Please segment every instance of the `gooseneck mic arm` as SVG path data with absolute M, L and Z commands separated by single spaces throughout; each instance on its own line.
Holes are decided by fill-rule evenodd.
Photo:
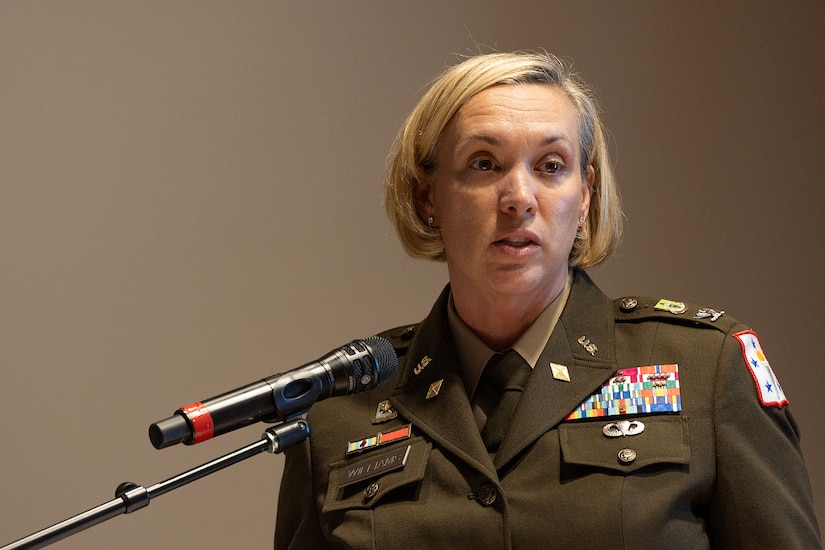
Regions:
M 30 550 L 42 548 L 119 515 L 126 514 L 142 509 L 149 505 L 151 499 L 159 496 L 265 451 L 272 453 L 279 453 L 306 439 L 309 434 L 309 426 L 303 418 L 297 418 L 267 429 L 261 439 L 254 443 L 161 482 L 147 488 L 130 482 L 121 483 L 115 492 L 116 498 L 68 519 L 2 547 L 0 550 Z
M 279 422 L 267 429 L 259 441 L 147 488 L 133 483 L 122 483 L 115 492 L 115 499 L 0 548 L 0 550 L 30 550 L 44 547 L 121 514 L 130 513 L 148 506 L 151 499 L 263 452 L 279 453 L 305 440 L 311 432 L 305 416 L 313 403 L 321 399 L 368 390 L 389 380 L 397 369 L 398 361 L 394 348 L 386 339 L 372 336 L 363 340 L 356 340 L 331 352 L 318 360 L 292 370 L 182 408 L 171 417 L 153 424 L 149 431 L 152 444 L 158 449 L 178 443 L 193 444 L 258 421 Z

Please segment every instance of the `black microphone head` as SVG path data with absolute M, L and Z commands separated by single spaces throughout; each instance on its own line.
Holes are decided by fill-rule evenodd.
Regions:
M 362 364 L 361 360 L 353 363 L 353 376 L 356 386 L 354 390 L 356 392 L 373 388 L 386 382 L 393 377 L 398 367 L 398 359 L 394 348 L 388 340 L 382 337 L 373 336 L 360 340 L 366 347 L 368 352 L 369 364 Z

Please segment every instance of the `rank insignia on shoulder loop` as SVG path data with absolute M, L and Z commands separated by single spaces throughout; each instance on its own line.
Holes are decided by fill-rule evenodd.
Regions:
M 350 441 L 347 446 L 346 455 L 362 452 L 371 448 L 385 445 L 394 442 L 410 438 L 411 434 L 411 423 L 405 426 L 388 432 L 379 433 L 374 436 L 354 441 Z
M 708 308 L 702 308 L 695 314 L 694 319 L 699 320 L 710 318 L 710 322 L 714 322 L 726 312 L 724 311 L 716 311 L 712 309 Z
M 397 417 L 397 412 L 393 409 L 391 404 L 389 400 L 385 400 L 378 403 L 376 414 L 372 420 L 372 424 L 377 424 L 385 422 L 393 419 Z
M 757 335 L 750 329 L 732 334 L 740 343 L 745 362 L 756 385 L 759 400 L 764 407 L 772 406 L 780 408 L 789 403 L 762 349 Z
M 611 378 L 595 393 L 589 397 L 564 419 L 574 420 L 635 414 L 675 413 L 681 412 L 681 401 L 678 364 L 656 365 L 617 370 L 616 376 Z

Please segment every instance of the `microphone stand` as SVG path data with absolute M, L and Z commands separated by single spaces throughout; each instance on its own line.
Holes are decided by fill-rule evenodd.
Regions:
M 303 441 L 309 436 L 310 428 L 303 415 L 267 429 L 258 441 L 147 488 L 128 482 L 121 483 L 115 492 L 116 498 L 112 500 L 3 547 L 0 550 L 30 550 L 44 547 L 121 514 L 130 513 L 148 506 L 151 499 L 173 490 L 265 451 L 274 454 L 282 452 L 288 448 Z

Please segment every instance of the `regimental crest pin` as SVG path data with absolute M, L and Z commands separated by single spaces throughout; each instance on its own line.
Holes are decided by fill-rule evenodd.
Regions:
M 687 305 L 683 302 L 664 299 L 660 299 L 654 307 L 657 310 L 669 312 L 676 315 L 685 313 L 687 310 Z
M 374 417 L 372 420 L 372 424 L 377 424 L 385 422 L 397 418 L 397 411 L 394 410 L 389 400 L 384 400 L 379 403 Z

